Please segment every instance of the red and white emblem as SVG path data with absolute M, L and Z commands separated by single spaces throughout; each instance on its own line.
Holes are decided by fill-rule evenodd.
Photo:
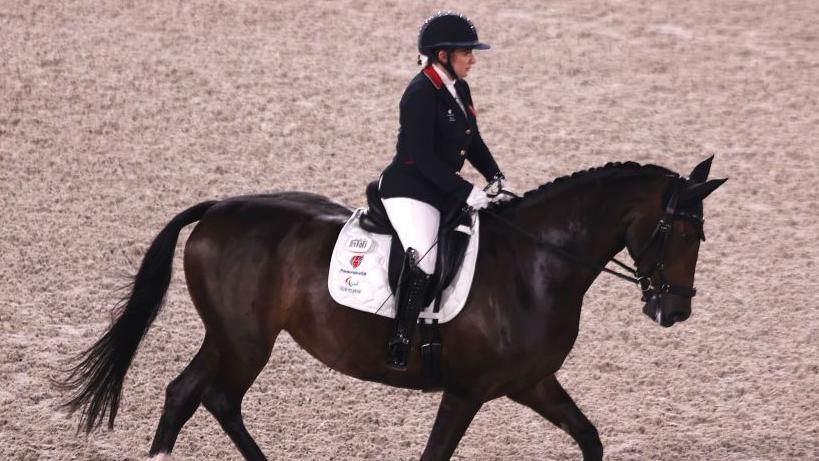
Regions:
M 350 260 L 350 263 L 353 268 L 355 268 L 359 267 L 364 257 L 363 255 L 355 255 L 357 256 L 353 256 Z

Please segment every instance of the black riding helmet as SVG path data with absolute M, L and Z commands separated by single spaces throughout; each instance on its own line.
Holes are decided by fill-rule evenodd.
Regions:
M 420 28 L 418 39 L 418 49 L 420 53 L 429 57 L 433 57 L 435 51 L 442 49 L 448 52 L 456 48 L 479 49 L 490 49 L 489 45 L 479 41 L 476 29 L 472 22 L 462 14 L 452 11 L 439 11 L 427 19 Z M 450 63 L 444 65 L 451 74 L 455 75 Z

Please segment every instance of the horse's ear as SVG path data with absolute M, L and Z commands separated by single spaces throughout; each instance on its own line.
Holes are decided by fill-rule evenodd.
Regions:
M 711 165 L 714 157 L 713 155 L 700 163 L 694 168 L 689 176 L 690 180 L 696 182 L 700 183 L 704 183 L 708 178 L 710 171 Z
M 702 201 L 715 190 L 727 181 L 727 177 L 723 179 L 716 179 L 705 182 L 689 182 L 682 194 L 681 199 L 684 202 Z

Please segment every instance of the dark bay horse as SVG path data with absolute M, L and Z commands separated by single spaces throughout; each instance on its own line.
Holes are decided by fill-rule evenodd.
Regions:
M 707 179 L 711 159 L 707 159 L 686 178 L 658 166 L 631 163 L 611 164 L 556 180 L 516 199 L 481 212 L 482 221 L 475 282 L 462 314 L 440 327 L 443 340 L 443 397 L 422 460 L 448 460 L 482 404 L 503 395 L 530 408 L 569 433 L 580 446 L 585 460 L 601 460 L 603 451 L 598 432 L 555 378 L 577 337 L 583 296 L 604 265 L 625 247 L 633 257 L 644 293 L 644 312 L 665 328 L 690 317 L 695 266 L 702 238 L 702 200 L 725 181 Z M 107 418 L 110 429 L 117 414 L 123 381 L 140 342 L 161 307 L 171 278 L 171 265 L 178 234 L 184 226 L 199 221 L 185 245 L 184 270 L 191 298 L 207 330 L 203 344 L 189 365 L 167 387 L 164 407 L 149 454 L 169 455 L 183 426 L 201 404 L 212 413 L 246 459 L 266 459 L 242 422 L 242 398 L 268 361 L 278 334 L 286 330 L 300 346 L 326 365 L 353 377 L 405 388 L 421 388 L 420 355 L 415 349 L 406 372 L 396 371 L 386 365 L 385 350 L 390 321 L 341 306 L 331 300 L 327 287 L 328 265 L 335 240 L 351 210 L 315 194 L 288 192 L 199 203 L 174 217 L 152 242 L 133 281 L 130 294 L 118 307 L 116 319 L 101 339 L 86 351 L 65 383 L 75 392 L 67 407 L 81 411 L 80 425 L 89 433 Z

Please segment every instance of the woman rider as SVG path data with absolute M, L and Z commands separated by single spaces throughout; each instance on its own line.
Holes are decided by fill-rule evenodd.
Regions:
M 388 358 L 390 366 L 400 369 L 406 368 L 407 358 L 418 317 L 426 296 L 437 258 L 436 242 L 441 216 L 447 216 L 448 211 L 465 204 L 475 210 L 485 207 L 491 202 L 485 191 L 462 178 L 458 173 L 467 159 L 494 187 L 503 188 L 504 177 L 479 132 L 470 91 L 465 79 L 475 60 L 473 49 L 488 49 L 489 45 L 480 42 L 474 25 L 460 13 L 438 12 L 424 22 L 419 32 L 418 49 L 427 61 L 423 69 L 409 84 L 400 101 L 400 126 L 395 157 L 383 172 L 379 183 L 379 192 L 389 218 L 407 254 L 407 260 L 397 291 L 397 312 L 394 330 L 388 344 Z

